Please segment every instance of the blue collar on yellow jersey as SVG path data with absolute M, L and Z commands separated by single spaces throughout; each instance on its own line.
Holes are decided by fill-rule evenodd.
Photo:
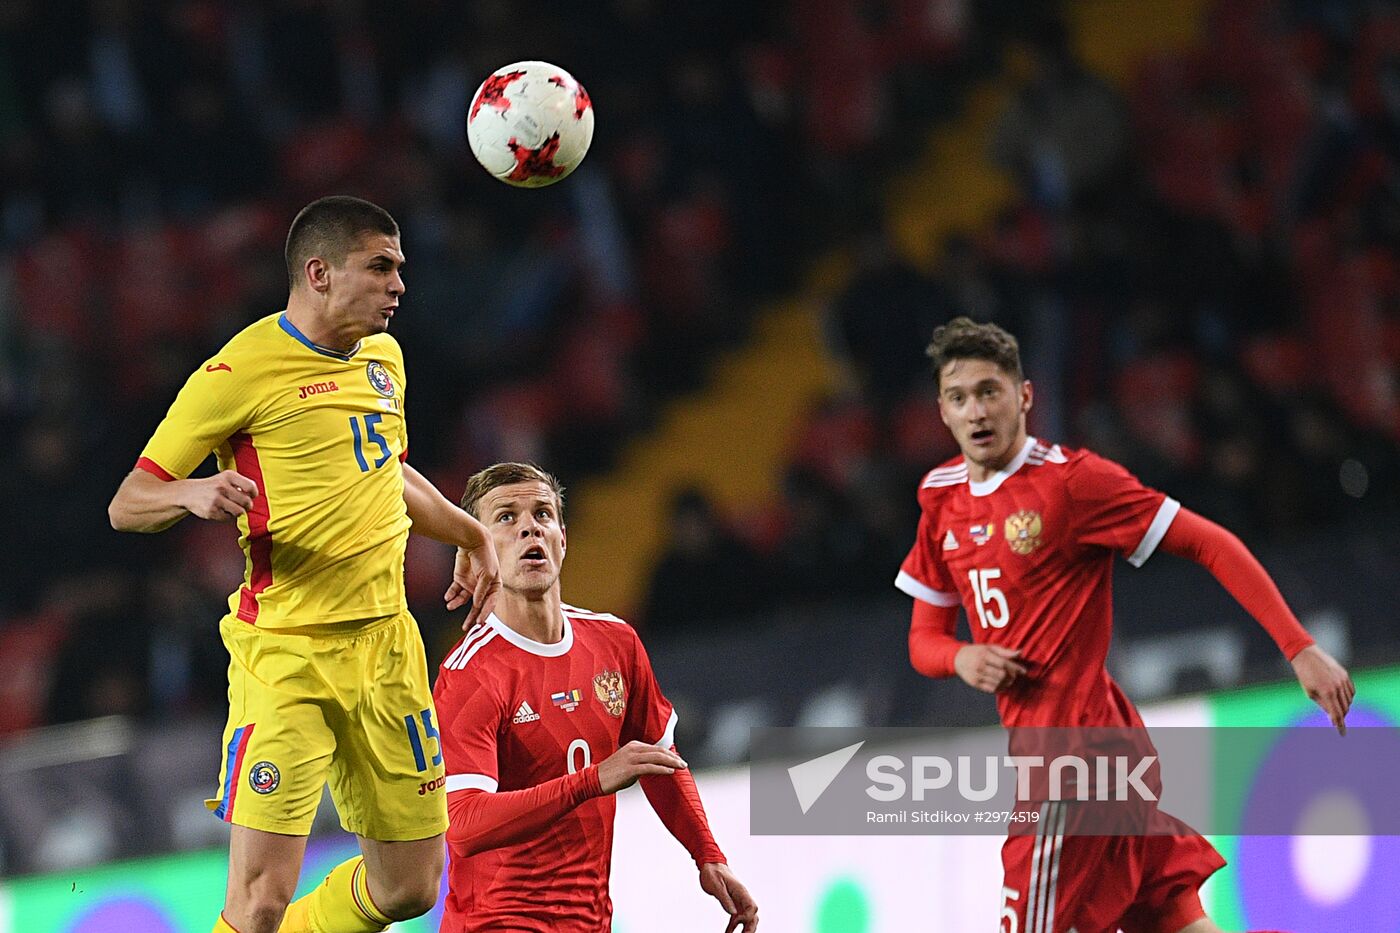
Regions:
M 300 331 L 288 318 L 285 311 L 278 317 L 278 323 L 284 331 L 313 351 L 344 361 L 349 361 L 360 348 L 360 341 L 347 353 L 322 346 L 313 342 Z

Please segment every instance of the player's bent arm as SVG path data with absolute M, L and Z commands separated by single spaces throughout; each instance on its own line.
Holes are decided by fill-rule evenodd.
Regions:
M 920 673 L 929 678 L 945 678 L 955 675 L 955 658 L 960 649 L 968 645 L 955 637 L 958 606 L 939 606 L 914 598 L 909 638 L 909 649 L 911 664 Z
M 472 550 L 487 544 L 489 540 L 484 526 L 472 516 L 446 498 L 429 480 L 406 462 L 402 464 L 404 480 L 404 498 L 413 531 L 441 542 Z
M 434 485 L 405 461 L 402 465 L 406 509 L 414 531 L 432 538 L 458 547 L 452 582 L 444 596 L 446 608 L 451 611 L 471 603 L 462 625 L 465 632 L 491 611 L 499 588 L 499 564 L 492 544 L 483 525 L 467 512 L 447 500 Z
M 162 531 L 190 514 L 209 520 L 230 521 L 248 512 L 258 494 L 257 486 L 252 480 L 233 471 L 224 471 L 213 476 L 199 479 L 162 479 L 142 469 L 134 469 L 122 482 L 108 507 L 109 520 L 114 530 L 147 533 Z
M 944 678 L 956 675 L 969 685 L 984 692 L 995 693 L 1008 687 L 1028 671 L 1018 651 L 997 645 L 962 642 L 955 637 L 957 607 L 935 605 L 915 598 L 909 640 L 910 662 L 919 673 L 932 678 Z
M 597 766 L 590 767 L 522 790 L 499 792 L 471 789 L 450 792 L 448 798 L 449 826 L 446 839 L 453 852 L 468 857 L 494 848 L 520 843 L 536 837 L 553 825 L 556 820 L 586 800 L 602 794 Z
M 601 763 L 525 789 L 493 793 L 475 789 L 450 792 L 448 841 L 455 852 L 468 855 L 534 838 L 552 826 L 555 820 L 590 798 L 614 793 L 631 785 L 644 775 L 668 775 L 686 765 L 674 752 L 636 742 L 630 742 Z

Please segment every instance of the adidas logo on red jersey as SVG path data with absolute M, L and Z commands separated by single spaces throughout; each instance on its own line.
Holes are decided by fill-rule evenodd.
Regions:
M 527 701 L 522 701 L 512 720 L 512 724 L 521 724 L 539 720 L 541 716 L 533 710 Z

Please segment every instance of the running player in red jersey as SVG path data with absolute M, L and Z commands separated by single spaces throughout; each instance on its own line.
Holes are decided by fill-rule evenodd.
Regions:
M 566 547 L 561 486 L 554 477 L 530 464 L 503 463 L 484 470 L 469 479 L 461 507 L 485 523 L 500 557 L 502 588 L 494 615 L 472 629 L 443 662 L 434 692 L 441 728 L 449 812 L 449 890 L 441 930 L 445 933 L 481 931 L 536 931 L 554 933 L 606 933 L 611 927 L 612 907 L 608 891 L 616 792 L 639 781 L 653 809 L 696 862 L 701 888 L 718 900 L 730 917 L 725 933 L 757 931 L 757 906 L 730 870 L 711 833 L 693 778 L 672 744 L 676 715 L 658 686 L 646 652 L 634 630 L 616 616 L 576 609 L 561 602 L 559 577 Z
M 1026 435 L 1033 386 L 1022 375 L 1017 340 L 1000 327 L 959 318 L 935 330 L 928 350 L 938 382 L 940 413 L 963 453 L 925 475 L 918 492 L 921 513 L 916 542 L 902 565 L 895 586 L 915 599 L 909 643 L 913 667 L 931 678 L 958 676 L 977 689 L 996 695 L 1001 721 L 1008 727 L 1142 727 L 1139 714 L 1105 669 L 1112 624 L 1112 563 L 1116 552 L 1138 567 L 1159 547 L 1204 565 L 1269 634 L 1292 664 L 1300 684 L 1342 734 L 1355 689 L 1346 671 L 1303 630 L 1271 579 L 1235 535 L 1140 482 L 1116 463 Z M 1049 803 L 1050 814 L 1032 835 L 1010 835 L 1003 847 L 1002 933 L 1097 933 L 1122 929 L 1128 933 L 1219 933 L 1199 903 L 1198 886 L 1225 862 L 1200 835 L 1078 836 L 1061 834 L 1066 803 Z M 973 642 L 955 638 L 957 606 L 966 606 Z

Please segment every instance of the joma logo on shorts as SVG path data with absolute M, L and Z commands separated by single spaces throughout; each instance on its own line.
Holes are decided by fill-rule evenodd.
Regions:
M 298 399 L 303 399 L 316 394 L 339 391 L 339 386 L 333 381 L 327 382 L 317 382 L 299 387 Z
M 445 785 L 446 779 L 445 775 L 428 782 L 421 783 L 417 794 L 421 796 L 434 792 L 440 789 Z

